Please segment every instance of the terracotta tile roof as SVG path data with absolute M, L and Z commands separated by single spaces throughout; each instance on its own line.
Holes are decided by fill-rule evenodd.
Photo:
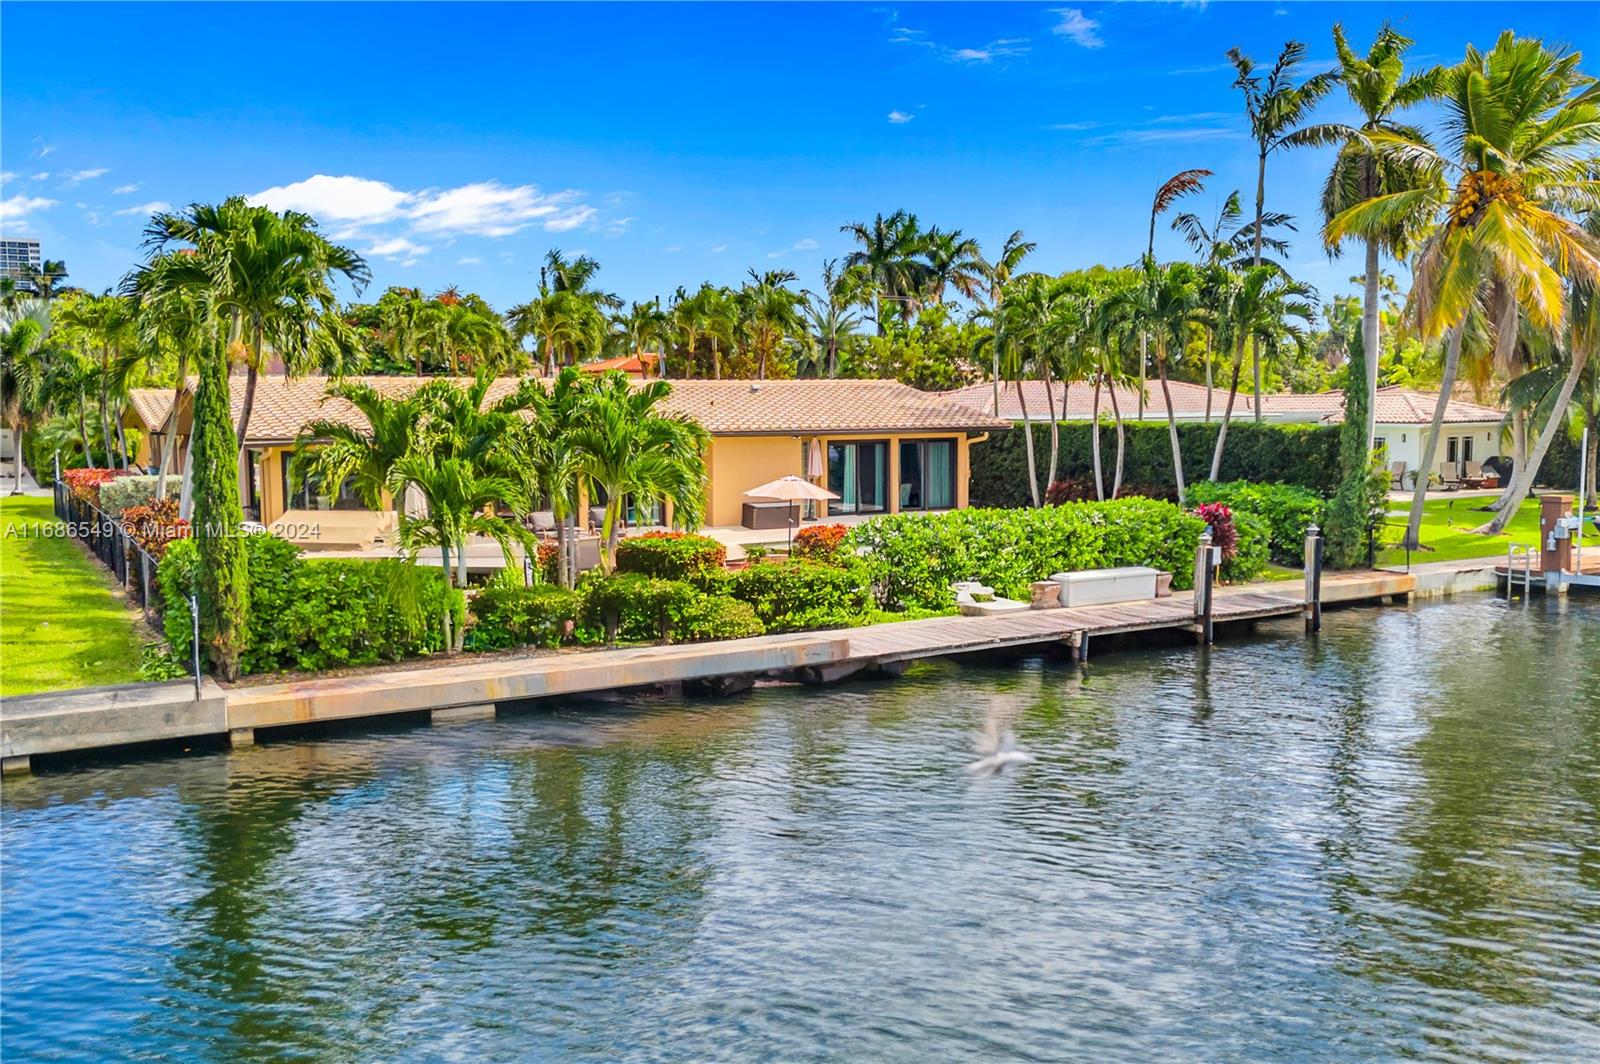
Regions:
M 1058 381 L 1052 387 L 1059 417 L 1065 420 L 1090 420 L 1093 416 L 1094 388 L 1080 380 L 1065 389 L 1066 406 L 1062 408 L 1063 388 Z M 1202 385 L 1169 380 L 1175 418 L 1202 419 L 1206 412 L 1206 388 Z M 945 398 L 988 414 L 995 407 L 992 383 L 982 383 L 943 393 Z M 1029 420 L 1049 420 L 1048 396 L 1043 381 L 1022 382 Z M 1022 420 L 1022 404 L 1018 397 L 1016 383 L 1002 383 L 999 416 L 1012 421 Z M 1146 384 L 1145 411 L 1147 418 L 1165 419 L 1166 413 L 1165 398 L 1159 381 L 1152 379 Z M 1116 400 L 1124 418 L 1135 418 L 1138 408 L 1138 387 L 1116 385 Z M 1242 392 L 1235 398 L 1234 417 L 1253 415 L 1251 395 Z M 1212 415 L 1219 418 L 1227 402 L 1227 388 L 1218 386 L 1212 396 Z M 1102 416 L 1111 417 L 1111 397 L 1107 388 L 1099 395 Z
M 619 369 L 631 374 L 646 374 L 655 375 L 660 357 L 658 353 L 640 352 L 633 355 L 603 359 L 580 364 L 578 368 L 586 373 L 599 374 L 614 369 Z
M 691 416 L 714 435 L 801 435 L 844 432 L 907 431 L 979 431 L 1008 428 L 1011 423 L 893 380 L 808 380 L 740 381 L 674 380 L 672 396 L 664 403 L 667 412 Z M 290 442 L 311 422 L 328 418 L 365 428 L 365 418 L 347 402 L 326 397 L 328 377 L 304 377 L 286 381 L 281 377 L 261 377 L 258 382 L 247 440 L 252 444 Z M 172 393 L 164 389 L 133 389 L 132 406 L 147 426 L 159 426 L 165 419 Z M 406 395 L 431 378 L 377 376 L 354 378 L 388 395 Z M 500 378 L 491 385 L 489 400 L 501 397 L 517 386 L 516 378 Z M 242 412 L 243 389 L 236 381 L 230 391 L 235 422 Z
M 1262 397 L 1262 414 L 1266 420 L 1337 423 L 1343 420 L 1344 398 L 1342 391 L 1300 394 L 1270 394 Z M 1376 419 L 1379 424 L 1427 424 L 1432 420 L 1437 394 L 1396 387 L 1379 388 Z M 1062 387 L 1056 383 L 1054 390 L 1059 416 L 1064 420 L 1087 420 L 1093 417 L 1093 388 L 1078 381 L 1066 390 L 1066 405 L 1062 407 Z M 1169 381 L 1175 418 L 1195 420 L 1204 416 L 1206 405 L 1204 385 Z M 1498 422 L 1504 416 L 1501 410 L 1460 399 L 1452 399 L 1446 408 L 1445 423 Z M 986 413 L 993 409 L 993 385 L 984 383 L 941 394 L 947 399 Z M 1028 381 L 1024 382 L 1028 419 L 1036 421 L 1049 419 L 1044 382 Z M 1001 386 L 1000 417 L 1013 421 L 1022 420 L 1022 409 L 1014 383 Z M 1166 407 L 1159 381 L 1151 381 L 1147 388 L 1145 410 L 1147 419 L 1165 419 Z M 1137 388 L 1117 386 L 1117 399 L 1124 417 L 1133 418 L 1137 409 Z M 1234 418 L 1253 418 L 1252 395 L 1241 392 L 1235 400 Z M 1227 400 L 1226 389 L 1218 387 L 1213 395 L 1212 416 L 1219 419 Z M 1111 416 L 1109 395 L 1101 393 L 1101 416 Z

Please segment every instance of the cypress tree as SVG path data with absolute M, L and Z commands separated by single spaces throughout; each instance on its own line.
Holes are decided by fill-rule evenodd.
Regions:
M 1326 508 L 1323 528 L 1325 559 L 1335 568 L 1349 568 L 1365 562 L 1369 534 L 1376 535 L 1386 509 L 1388 481 L 1384 451 L 1368 452 L 1366 445 L 1367 400 L 1363 338 L 1358 331 L 1351 339 L 1345 382 L 1345 412 L 1340 434 L 1341 482 Z
M 199 361 L 199 378 L 193 406 L 193 472 L 194 510 L 193 533 L 199 559 L 197 571 L 200 635 L 213 669 L 227 681 L 237 679 L 248 622 L 249 588 L 238 477 L 238 447 L 231 414 L 226 349 L 213 312 L 208 323 L 207 348 Z

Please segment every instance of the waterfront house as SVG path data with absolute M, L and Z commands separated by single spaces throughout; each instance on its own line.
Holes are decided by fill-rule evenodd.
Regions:
M 893 380 L 675 380 L 664 410 L 692 418 L 709 431 L 707 524 L 714 527 L 738 526 L 744 520 L 745 491 L 790 473 L 829 487 L 840 499 L 829 504 L 829 516 L 963 508 L 968 504 L 969 445 L 1010 422 Z M 328 377 L 261 377 L 245 442 L 250 458 L 250 510 L 268 525 L 290 510 L 362 510 L 349 488 L 337 497 L 321 493 L 316 483 L 293 484 L 293 441 L 309 423 L 339 418 L 360 426 L 365 420 L 348 402 L 327 398 Z M 134 389 L 126 423 L 143 434 L 137 461 L 148 468 L 158 462 L 172 400 L 170 389 Z M 354 378 L 392 396 L 409 393 L 429 378 L 376 376 Z M 176 445 L 179 469 L 191 426 L 188 401 L 179 410 Z M 664 515 L 633 510 L 630 525 L 658 524 Z M 492 384 L 490 401 L 512 390 L 518 379 L 502 378 Z M 231 390 L 235 418 L 242 411 L 242 388 L 237 380 Z

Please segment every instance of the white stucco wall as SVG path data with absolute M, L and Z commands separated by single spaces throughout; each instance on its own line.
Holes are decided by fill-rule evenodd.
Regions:
M 1471 460 L 1481 463 L 1487 458 L 1504 452 L 1499 435 L 1499 421 L 1446 424 L 1441 429 L 1441 440 L 1435 457 L 1434 470 L 1447 459 L 1449 442 L 1452 437 L 1457 440 L 1458 472 L 1466 446 L 1466 441 L 1470 440 Z M 1374 435 L 1386 443 L 1389 463 L 1404 461 L 1408 471 L 1417 469 L 1421 465 L 1426 435 L 1431 425 L 1424 423 L 1412 424 L 1378 424 Z

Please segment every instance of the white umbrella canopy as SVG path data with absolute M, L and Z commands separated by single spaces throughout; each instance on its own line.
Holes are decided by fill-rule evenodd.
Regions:
M 835 500 L 841 496 L 824 488 L 813 484 L 802 478 L 791 474 L 743 492 L 748 497 L 789 501 L 814 500 Z
M 826 500 L 839 499 L 838 495 L 797 476 L 790 474 L 744 492 L 747 497 L 795 502 L 810 500 Z M 795 508 L 790 508 L 788 523 L 789 541 L 792 550 L 793 529 L 796 517 Z

